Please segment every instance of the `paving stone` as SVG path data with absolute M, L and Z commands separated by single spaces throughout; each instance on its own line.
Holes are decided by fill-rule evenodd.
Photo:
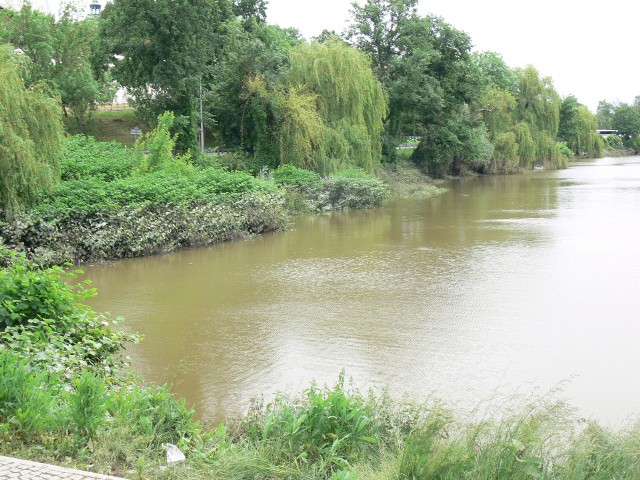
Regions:
M 121 478 L 104 475 L 51 465 L 8 457 L 0 456 L 0 480 L 125 480 Z

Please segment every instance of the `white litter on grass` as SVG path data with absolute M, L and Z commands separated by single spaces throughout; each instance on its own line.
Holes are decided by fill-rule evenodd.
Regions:
M 166 449 L 167 455 L 166 457 L 167 461 L 167 465 L 172 465 L 181 462 L 185 460 L 185 456 L 181 450 L 176 446 L 172 444 L 168 443 L 163 445 Z

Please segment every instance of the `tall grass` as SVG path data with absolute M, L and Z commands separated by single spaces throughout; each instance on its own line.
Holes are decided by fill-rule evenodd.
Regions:
M 344 385 L 342 377 L 332 388 L 313 385 L 297 396 L 280 394 L 269 404 L 256 406 L 242 418 L 208 431 L 201 428 L 190 411 L 164 388 L 115 388 L 86 373 L 76 380 L 70 393 L 63 391 L 56 378 L 34 368 L 6 349 L 0 349 L 0 452 L 42 459 L 65 457 L 73 465 L 109 473 L 146 478 L 295 479 L 520 480 L 537 479 L 570 480 L 640 479 L 640 425 L 632 425 L 621 431 L 612 431 L 594 422 L 581 420 L 562 402 L 544 400 L 482 420 L 464 420 L 440 404 L 417 404 L 400 401 L 387 395 L 364 395 Z M 175 443 L 188 455 L 185 463 L 165 471 L 159 468 L 164 462 L 163 443 Z

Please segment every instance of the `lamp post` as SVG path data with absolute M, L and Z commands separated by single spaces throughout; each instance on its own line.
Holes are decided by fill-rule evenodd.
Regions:
M 205 149 L 204 143 L 205 144 L 204 128 L 203 117 L 203 98 L 202 81 L 200 78 L 199 89 L 199 96 L 200 118 L 200 149 L 203 154 Z

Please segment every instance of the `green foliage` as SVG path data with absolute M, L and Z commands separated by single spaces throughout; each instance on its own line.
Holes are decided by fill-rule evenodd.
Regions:
M 640 445 L 640 426 L 635 425 L 616 432 L 606 429 L 591 420 L 578 436 L 574 439 L 568 453 L 567 461 L 556 468 L 559 477 L 574 480 L 601 480 L 617 478 L 626 479 L 632 479 L 640 476 L 640 460 L 638 456 L 638 449 Z
M 208 128 L 216 135 L 219 142 L 226 148 L 240 148 L 253 155 L 267 140 L 268 119 L 267 102 L 253 96 L 251 82 L 256 78 L 263 78 L 265 83 L 277 83 L 289 64 L 288 51 L 300 41 L 294 32 L 261 22 L 251 25 L 250 30 L 245 23 L 238 20 L 232 20 L 225 23 L 225 42 L 219 56 L 219 60 L 213 68 L 212 81 L 206 85 L 206 91 L 204 96 L 205 120 Z M 268 164 L 269 159 L 261 163 Z
M 518 90 L 518 79 L 514 71 L 507 65 L 502 57 L 499 53 L 487 51 L 472 54 L 472 60 L 478 70 L 481 77 L 481 83 L 512 95 L 516 95 Z
M 548 77 L 541 78 L 537 70 L 533 66 L 529 66 L 524 69 L 515 70 L 519 80 L 519 88 L 517 98 L 517 119 L 529 125 L 532 137 L 536 146 L 536 161 L 541 162 L 550 161 L 555 162 L 554 153 L 555 140 L 558 132 L 559 122 L 560 97 L 553 87 L 552 80 Z
M 75 274 L 66 272 L 60 267 L 42 268 L 30 261 L 22 254 L 17 254 L 2 247 L 0 253 L 5 268 L 0 273 L 0 345 L 19 353 L 34 363 L 46 366 L 50 372 L 62 374 L 68 378 L 78 372 L 89 369 L 98 374 L 109 378 L 124 361 L 117 356 L 128 342 L 136 342 L 139 337 L 110 328 L 111 322 L 108 316 L 97 314 L 81 302 L 94 295 L 95 291 L 82 284 L 72 285 L 64 279 Z
M 47 95 L 40 84 L 27 90 L 18 74 L 18 63 L 10 46 L 0 45 L 0 159 L 0 208 L 4 208 L 4 216 L 10 217 L 21 209 L 41 192 L 52 189 L 59 177 L 59 162 L 62 151 L 63 132 L 60 116 L 58 100 Z
M 253 143 L 256 158 L 262 165 L 273 168 L 281 164 L 289 164 L 327 174 L 343 168 L 358 167 L 370 172 L 380 159 L 381 147 L 382 120 L 386 113 L 386 100 L 381 87 L 373 75 L 367 57 L 343 42 L 335 40 L 324 43 L 300 44 L 289 51 L 290 68 L 285 75 L 276 81 L 263 75 L 256 75 L 245 82 L 245 108 L 250 115 L 252 130 L 246 137 Z
M 294 213 L 351 209 L 375 208 L 381 206 L 383 200 L 388 194 L 387 188 L 380 180 L 359 169 L 352 169 L 342 170 L 322 179 L 314 172 L 297 168 L 292 165 L 282 165 L 273 172 L 274 181 L 286 189 L 285 201 L 288 209 Z
M 302 397 L 293 399 L 280 394 L 264 409 L 246 418 L 241 427 L 250 442 L 270 454 L 273 463 L 316 464 L 323 472 L 329 473 L 347 467 L 370 450 L 377 441 L 371 420 L 371 413 L 362 397 L 345 389 L 342 375 L 337 384 L 332 388 L 320 389 L 314 385 L 305 391 Z
M 161 169 L 174 160 L 173 153 L 175 145 L 175 138 L 171 137 L 170 129 L 176 120 L 173 112 L 165 112 L 158 117 L 157 127 L 146 135 L 144 139 L 137 144 L 137 148 L 141 148 L 148 151 L 149 155 L 146 161 L 146 171 L 155 171 Z
M 10 224 L 1 226 L 0 233 L 7 244 L 28 252 L 32 257 L 49 264 L 72 260 L 78 262 L 140 256 L 172 251 L 180 248 L 206 245 L 246 237 L 250 235 L 279 230 L 286 226 L 287 218 L 280 191 L 272 193 L 248 190 L 244 193 L 220 194 L 207 199 L 181 198 L 181 192 L 194 193 L 188 189 L 175 189 L 175 203 L 162 203 L 165 199 L 151 184 L 151 178 L 148 184 L 142 184 L 144 191 L 129 192 L 135 200 L 143 194 L 158 198 L 161 203 L 155 204 L 150 201 L 118 207 L 107 198 L 100 198 L 101 203 L 97 206 L 78 197 L 66 198 L 64 202 L 32 214 L 21 216 Z M 174 177 L 163 177 L 164 186 L 170 187 Z M 71 201 L 78 201 L 79 210 L 68 209 Z M 226 185 L 233 189 L 238 185 Z M 89 198 L 95 198 L 93 191 Z
M 14 48 L 18 48 L 25 53 L 22 73 L 25 83 L 29 86 L 43 80 L 52 78 L 52 63 L 50 59 L 54 58 L 55 40 L 54 28 L 55 20 L 53 16 L 32 8 L 31 3 L 25 2 L 20 10 L 16 11 L 9 9 L 0 10 L 0 43 L 10 43 Z
M 625 146 L 629 148 L 634 148 L 634 139 L 640 135 L 640 105 L 631 105 L 623 103 L 616 107 L 612 119 L 612 127 L 622 136 Z
M 115 94 L 115 89 L 111 82 L 105 65 L 100 65 L 95 47 L 98 31 L 98 23 L 92 16 L 80 21 L 74 6 L 66 5 L 60 18 L 56 20 L 53 16 L 33 9 L 26 1 L 20 11 L 2 14 L 0 22 L 5 28 L 0 35 L 0 39 L 10 43 L 24 52 L 27 59 L 24 75 L 26 84 L 30 86 L 38 82 L 45 82 L 55 88 L 59 94 L 65 115 L 70 112 L 75 119 L 79 129 L 85 134 L 90 115 L 95 109 L 98 102 L 109 102 Z
M 442 440 L 447 437 L 452 429 L 452 419 L 450 413 L 440 409 L 436 409 L 428 415 L 424 422 L 408 437 L 403 448 L 399 468 L 400 478 L 406 478 L 418 480 L 436 478 L 452 478 L 456 474 L 462 476 L 466 468 L 464 450 L 457 445 L 455 441 L 450 443 Z
M 598 103 L 596 114 L 598 121 L 598 129 L 612 129 L 612 120 L 616 107 L 617 106 L 605 100 L 603 100 Z
M 622 138 L 617 135 L 608 135 L 604 140 L 605 144 L 607 148 L 616 150 L 618 149 L 622 149 L 624 145 L 623 144 Z
M 274 182 L 256 178 L 245 172 L 228 172 L 217 165 L 199 168 L 186 164 L 183 159 L 166 158 L 157 164 L 158 169 L 150 173 L 143 173 L 147 168 L 146 157 L 141 161 L 132 151 L 115 144 L 104 144 L 80 137 L 73 137 L 68 142 L 62 169 L 66 179 L 49 195 L 42 195 L 29 213 L 21 214 L 12 221 L 0 224 L 0 236 L 5 244 L 26 252 L 46 264 L 137 256 L 172 250 L 182 247 L 203 245 L 283 228 L 287 220 L 281 191 Z
M 464 108 L 459 111 L 457 116 L 451 116 L 447 124 L 442 120 L 429 126 L 422 141 L 414 151 L 412 157 L 414 162 L 433 178 L 442 178 L 448 174 L 460 175 L 463 171 L 463 166 L 483 170 L 493 154 L 493 146 L 490 141 L 486 129 L 469 115 L 468 109 Z
M 52 195 L 45 197 L 35 211 L 50 214 L 73 215 L 84 212 L 90 213 L 112 211 L 120 208 L 159 204 L 187 204 L 206 201 L 215 202 L 231 201 L 246 193 L 275 193 L 277 189 L 273 183 L 258 179 L 245 172 L 228 172 L 218 168 L 193 169 L 187 173 L 178 173 L 162 170 L 143 175 L 131 176 L 107 182 L 94 178 L 63 182 Z
M 57 379 L 31 366 L 27 360 L 20 357 L 7 349 L 0 348 L 0 427 L 8 427 L 23 435 L 37 437 L 47 434 L 56 428 L 60 421 L 54 414 L 58 409 L 58 401 L 59 389 L 54 386 Z
M 197 422 L 193 418 L 194 412 L 186 408 L 184 400 L 176 400 L 166 387 L 154 388 L 143 388 L 136 386 L 132 388 L 111 392 L 106 403 L 108 412 L 111 417 L 111 435 L 123 434 L 137 449 L 142 450 L 149 448 L 159 452 L 165 442 L 175 444 L 182 448 L 187 448 L 199 433 Z M 127 450 L 127 445 L 118 445 L 118 438 L 114 436 L 112 448 Z
M 108 182 L 128 177 L 133 174 L 138 164 L 137 159 L 124 147 L 120 144 L 115 142 L 97 142 L 91 137 L 77 135 L 66 138 L 63 158 L 61 162 L 61 180 L 70 181 L 93 178 Z
M 591 155 L 598 155 L 601 150 L 601 145 L 591 131 L 593 117 L 585 108 L 575 109 L 575 127 L 569 127 L 568 119 L 570 115 L 565 113 L 561 122 L 560 115 L 561 102 L 550 78 L 541 78 L 536 69 L 531 66 L 512 72 L 517 84 L 514 89 L 504 78 L 510 78 L 505 70 L 495 66 L 496 57 L 489 57 L 492 61 L 489 66 L 501 73 L 495 79 L 490 68 L 489 73 L 482 71 L 487 68 L 480 62 L 481 72 L 491 83 L 484 91 L 477 104 L 478 112 L 481 112 L 491 141 L 494 145 L 494 155 L 486 170 L 491 173 L 512 173 L 533 168 L 537 164 L 543 164 L 549 168 L 562 168 L 566 165 L 567 157 L 555 143 L 561 123 L 567 130 L 575 130 L 577 136 L 573 137 L 589 150 Z M 567 103 L 566 113 L 570 110 Z
M 43 270 L 29 261 L 23 256 L 10 251 L 5 248 L 1 248 L 2 263 L 6 266 L 0 272 L 0 331 L 12 326 L 26 326 L 32 321 L 40 322 L 50 320 L 59 321 L 63 329 L 69 328 L 72 321 L 71 316 L 77 311 L 79 302 L 91 296 L 94 292 L 85 289 L 80 285 L 74 287 L 64 282 L 65 273 L 63 269 L 59 267 Z
M 566 156 L 569 160 L 573 159 L 575 155 L 572 149 L 565 143 L 559 143 L 558 147 L 561 153 L 562 154 Z
M 412 156 L 417 164 L 431 175 L 441 177 L 448 173 L 460 174 L 467 168 L 484 169 L 492 149 L 484 131 L 467 107 L 480 95 L 482 82 L 479 67 L 473 63 L 470 55 L 471 41 L 468 35 L 434 16 L 420 17 L 416 9 L 417 2 L 410 0 L 369 0 L 363 5 L 353 5 L 352 18 L 347 37 L 360 48 L 371 55 L 375 72 L 389 96 L 389 113 L 385 120 L 384 149 L 385 161 L 392 163 L 397 161 L 396 147 L 405 135 L 421 135 L 425 144 Z
M 299 168 L 289 164 L 285 164 L 277 168 L 273 173 L 274 180 L 277 184 L 302 189 L 318 186 L 321 182 L 319 175 L 312 171 Z
M 292 50 L 290 55 L 291 69 L 288 76 L 291 83 L 305 88 L 317 96 L 318 112 L 330 132 L 324 133 L 319 154 L 332 164 L 358 167 L 370 172 L 380 159 L 381 153 L 381 135 L 383 127 L 383 120 L 387 113 L 386 100 L 381 86 L 372 73 L 369 60 L 365 55 L 341 41 L 330 41 L 323 44 L 317 43 L 300 45 Z M 335 148 L 339 143 L 342 148 Z
M 383 200 L 387 194 L 387 190 L 383 183 L 379 180 L 366 174 L 360 170 L 352 170 L 340 171 L 324 180 L 322 188 L 318 194 L 316 210 L 329 210 L 360 209 L 378 207 L 382 205 Z
M 574 154 L 580 156 L 596 157 L 601 156 L 603 149 L 603 144 L 599 136 L 595 131 L 597 127 L 598 123 L 597 117 L 590 112 L 585 106 L 581 104 L 572 96 L 567 96 L 562 102 L 560 109 L 560 121 L 559 125 L 558 138 L 565 141 Z
M 156 388 L 142 388 L 125 384 L 113 386 L 87 370 L 62 383 L 58 377 L 47 372 L 46 365 L 33 365 L 10 350 L 0 348 L 0 437 L 5 448 L 25 443 L 34 445 L 42 454 L 71 456 L 87 459 L 88 454 L 92 464 L 98 463 L 102 468 L 118 466 L 128 468 L 137 467 L 141 460 L 162 463 L 162 445 L 167 442 L 179 445 L 184 450 L 204 444 L 208 436 L 201 433 L 191 411 L 186 408 L 184 402 L 176 400 L 166 387 Z
M 103 12 L 100 33 L 101 49 L 108 58 L 107 63 L 113 64 L 112 72 L 115 79 L 128 90 L 132 103 L 142 118 L 150 122 L 163 112 L 172 111 L 176 115 L 178 136 L 176 148 L 179 153 L 196 150 L 196 114 L 201 84 L 207 85 L 212 77 L 212 67 L 223 45 L 222 27 L 225 21 L 233 16 L 231 1 L 187 0 L 117 0 L 107 4 Z
M 278 161 L 280 165 L 287 163 L 309 169 L 320 169 L 317 153 L 318 147 L 325 133 L 326 126 L 316 106 L 316 95 L 305 93 L 294 87 L 287 89 L 278 89 L 273 92 L 272 101 L 275 117 L 278 118 L 276 135 L 277 141 Z
M 137 140 L 135 147 L 135 153 L 138 163 L 138 173 L 144 173 L 153 172 L 162 170 L 167 171 L 172 171 L 176 173 L 187 173 L 190 171 L 191 157 L 191 152 L 181 155 L 174 156 L 174 152 L 177 142 L 177 137 L 171 134 L 171 129 L 175 122 L 175 115 L 171 112 L 165 112 L 158 116 L 157 125 L 153 130 Z
M 106 417 L 107 407 L 105 395 L 105 383 L 101 378 L 94 376 L 90 371 L 84 371 L 74 381 L 74 390 L 68 394 L 68 401 L 70 408 L 70 418 L 72 422 L 73 429 L 80 439 L 89 440 L 95 439 L 99 428 L 103 426 L 106 422 Z

